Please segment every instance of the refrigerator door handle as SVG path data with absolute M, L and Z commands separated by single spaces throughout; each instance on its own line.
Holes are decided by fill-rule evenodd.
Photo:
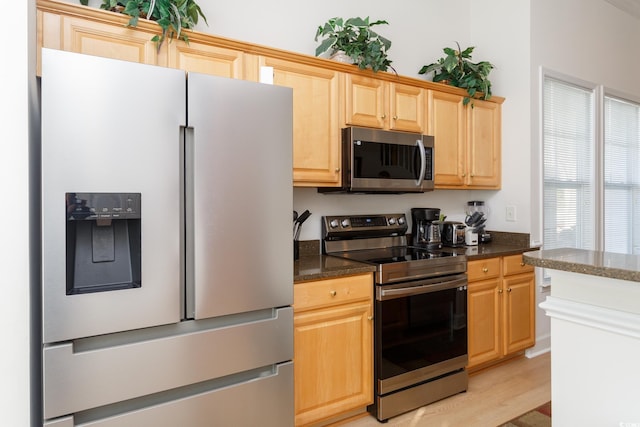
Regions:
M 195 215 L 194 210 L 195 179 L 194 172 L 195 140 L 195 128 L 184 125 L 181 129 L 181 158 L 183 186 L 184 192 L 181 196 L 181 200 L 182 204 L 181 211 L 183 215 L 181 229 L 183 233 L 181 240 L 183 245 L 184 261 L 182 268 L 183 291 L 182 296 L 183 319 L 195 319 L 195 256 L 194 235 L 195 231 L 194 222 Z

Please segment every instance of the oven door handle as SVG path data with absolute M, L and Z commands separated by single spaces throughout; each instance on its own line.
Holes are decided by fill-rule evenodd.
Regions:
M 416 284 L 416 285 L 398 288 L 390 288 L 378 287 L 378 299 L 381 300 L 397 298 L 402 297 L 430 293 L 455 288 L 463 288 L 462 290 L 466 289 L 467 283 L 466 275 L 464 278 L 457 278 L 453 280 L 435 282 L 435 283 L 429 281 Z

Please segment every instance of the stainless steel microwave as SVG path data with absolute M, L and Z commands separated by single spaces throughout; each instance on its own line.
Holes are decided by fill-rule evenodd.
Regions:
M 357 127 L 347 127 L 342 130 L 342 187 L 323 187 L 318 189 L 319 192 L 392 193 L 405 193 L 430 191 L 434 189 L 434 137 L 415 133 L 382 130 Z

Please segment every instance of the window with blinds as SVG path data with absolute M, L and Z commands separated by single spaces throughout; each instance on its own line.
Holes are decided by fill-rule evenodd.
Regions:
M 640 254 L 640 105 L 605 95 L 604 103 L 604 251 L 634 254 Z
M 640 254 L 640 103 L 596 91 L 595 87 L 586 87 L 545 74 L 543 84 L 543 248 L 548 249 L 566 247 L 600 250 L 619 253 Z M 596 129 L 603 129 L 602 135 Z
M 544 85 L 543 112 L 543 216 L 543 245 L 545 249 L 568 247 L 590 249 L 594 249 L 594 207 L 593 203 L 595 190 L 594 133 L 594 106 L 595 94 L 592 89 L 580 87 L 545 76 Z

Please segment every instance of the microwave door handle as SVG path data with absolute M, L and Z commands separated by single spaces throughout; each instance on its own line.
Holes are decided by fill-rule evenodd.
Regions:
M 416 183 L 417 186 L 421 186 L 423 181 L 426 168 L 426 159 L 425 148 L 423 143 L 421 139 L 417 139 L 419 140 L 416 140 L 416 145 L 418 146 L 420 154 L 421 164 L 419 178 Z

